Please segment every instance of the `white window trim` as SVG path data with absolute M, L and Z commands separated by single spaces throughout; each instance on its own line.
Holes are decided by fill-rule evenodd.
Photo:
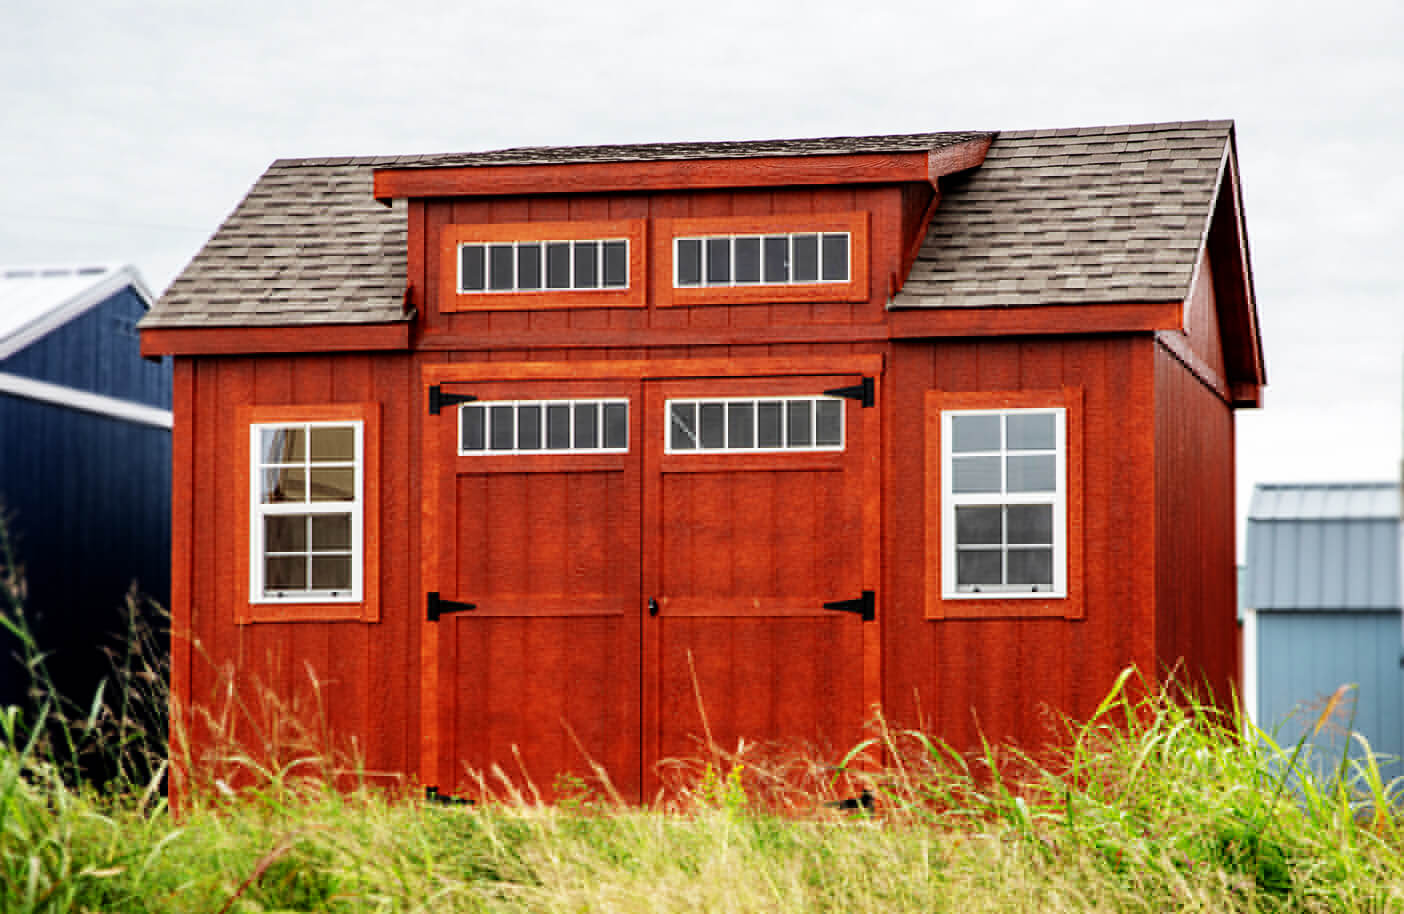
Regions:
M 673 288 L 683 290 L 828 285 L 844 285 L 853 281 L 853 233 L 845 229 L 834 231 L 820 229 L 808 231 L 719 234 L 677 236 L 673 240 L 672 254 L 673 268 Z M 819 238 L 818 266 L 819 278 L 800 280 L 792 278 L 782 282 L 764 280 L 764 239 L 772 237 L 785 237 L 788 243 L 791 273 L 793 277 L 794 243 L 795 236 L 813 235 Z M 755 282 L 740 282 L 735 279 L 735 239 L 757 238 L 762 243 L 761 279 Z M 732 241 L 729 250 L 731 260 L 730 279 L 725 282 L 711 282 L 706 279 L 706 242 L 721 239 Z M 846 256 L 847 274 L 843 279 L 823 279 L 823 238 L 830 235 L 842 235 L 846 240 Z M 680 281 L 681 259 L 679 255 L 680 244 L 685 241 L 697 241 L 702 243 L 701 282 L 683 285 Z
M 942 598 L 949 600 L 1061 599 L 1068 597 L 1067 450 L 1067 409 L 1062 407 L 943 410 L 941 416 L 941 486 Z M 1017 504 L 1053 504 L 1053 586 L 1051 590 L 1012 590 L 962 591 L 957 589 L 956 507 L 970 505 L 1003 506 Z M 1055 491 L 1052 496 L 1042 493 L 991 493 L 959 494 L 953 493 L 952 419 L 957 416 L 1007 416 L 1017 414 L 1050 414 L 1055 415 Z M 1008 463 L 1001 459 L 1001 474 L 1005 472 Z
M 830 396 L 777 394 L 756 396 L 682 397 L 667 399 L 664 404 L 664 442 L 666 454 L 687 455 L 831 452 L 845 451 L 847 439 L 847 410 L 843 406 L 847 401 L 842 398 Z M 776 447 L 716 447 L 674 448 L 672 444 L 672 408 L 674 404 L 747 403 L 775 402 L 806 401 L 813 403 L 824 401 L 836 401 L 841 404 L 839 433 L 841 441 L 836 445 L 784 445 Z M 810 429 L 811 442 L 817 437 L 817 409 L 811 412 Z M 729 423 L 723 423 L 724 441 L 730 437 Z M 753 415 L 753 441 L 757 438 L 754 422 L 758 422 L 758 409 Z M 788 436 L 788 424 L 782 420 L 782 433 Z
M 365 461 L 364 421 L 344 419 L 319 421 L 278 421 L 251 423 L 250 428 L 250 581 L 250 602 L 254 604 L 333 603 L 357 603 L 363 601 L 364 583 L 364 551 Z M 310 502 L 291 504 L 263 504 L 261 496 L 261 454 L 259 448 L 260 433 L 265 429 L 331 427 L 353 427 L 355 444 L 354 477 L 354 501 L 348 506 L 351 517 L 351 561 L 352 583 L 350 591 L 300 591 L 270 594 L 264 591 L 264 517 L 281 514 L 341 514 L 349 512 L 347 502 Z
M 502 240 L 492 241 L 461 241 L 455 248 L 456 293 L 462 295 L 559 294 L 569 292 L 623 292 L 630 288 L 632 280 L 631 241 L 626 237 L 602 238 Z M 464 289 L 462 252 L 465 247 L 480 247 L 484 249 L 484 283 L 490 283 L 490 249 L 496 246 L 511 246 L 513 250 L 513 288 L 495 289 L 488 287 L 481 289 Z M 569 285 L 562 287 L 546 286 L 546 246 L 551 244 L 568 244 L 570 252 Z M 540 268 L 542 284 L 534 288 L 519 288 L 519 258 L 517 252 L 521 246 L 532 246 L 541 248 Z M 580 243 L 594 243 L 598 245 L 596 253 L 596 275 L 599 279 L 599 285 L 579 286 L 575 284 L 576 246 Z M 623 285 L 609 286 L 604 284 L 606 243 L 623 243 L 625 247 L 625 281 Z

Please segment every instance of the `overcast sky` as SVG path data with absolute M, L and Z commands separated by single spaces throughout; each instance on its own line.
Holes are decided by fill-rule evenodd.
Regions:
M 93 0 L 78 7 L 46 0 L 0 2 L 0 264 L 134 263 L 157 293 L 166 287 L 272 160 L 281 157 L 470 151 L 518 145 L 745 139 L 977 129 L 1023 129 L 1224 118 L 1236 119 L 1245 208 L 1269 380 L 1265 410 L 1240 412 L 1240 501 L 1253 482 L 1395 478 L 1399 473 L 1404 314 L 1404 4 L 1398 0 L 1107 2 L 941 2 L 712 0 L 685 4 L 664 0 L 392 2 L 270 0 Z

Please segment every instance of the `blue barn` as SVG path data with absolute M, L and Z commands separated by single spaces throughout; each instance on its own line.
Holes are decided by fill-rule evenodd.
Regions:
M 1307 484 L 1261 484 L 1256 486 L 1248 513 L 1244 593 L 1246 703 L 1261 727 L 1277 731 L 1279 742 L 1292 745 L 1319 720 L 1327 698 L 1341 685 L 1355 685 L 1348 706 L 1313 738 L 1318 768 L 1339 763 L 1346 724 L 1365 736 L 1375 751 L 1392 759 L 1386 770 L 1390 777 L 1404 772 L 1397 760 L 1404 754 L 1404 671 L 1401 667 L 1400 490 L 1397 482 Z
M 142 361 L 134 325 L 151 305 L 153 297 L 134 268 L 107 266 L 17 268 L 0 266 L 0 515 L 6 519 L 11 545 L 26 583 L 26 617 L 46 660 L 55 687 L 70 700 L 86 704 L 111 666 L 104 649 L 120 646 L 126 623 L 125 596 L 132 587 L 164 604 L 169 592 L 171 360 Z M 23 704 L 30 682 L 14 659 L 15 641 L 0 638 L 0 704 Z

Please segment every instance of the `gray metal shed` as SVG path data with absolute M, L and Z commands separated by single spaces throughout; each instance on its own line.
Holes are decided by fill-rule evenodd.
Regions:
M 1368 739 L 1376 752 L 1397 758 L 1404 754 L 1404 671 L 1401 667 L 1401 585 L 1400 488 L 1397 482 L 1259 485 L 1255 489 L 1248 514 L 1243 593 L 1247 682 L 1245 692 L 1253 719 L 1284 743 L 1292 744 L 1317 721 L 1326 698 L 1342 684 L 1355 683 L 1354 728 Z M 1334 726 L 1314 741 L 1325 764 L 1340 758 L 1342 733 Z M 1335 722 L 1342 727 L 1349 722 L 1349 708 Z M 1404 766 L 1394 763 L 1390 774 L 1404 773 Z

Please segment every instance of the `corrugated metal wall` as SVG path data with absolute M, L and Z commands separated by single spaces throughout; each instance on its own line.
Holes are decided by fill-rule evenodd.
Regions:
M 1327 697 L 1343 684 L 1354 684 L 1353 699 L 1313 741 L 1324 766 L 1339 760 L 1347 726 L 1364 735 L 1376 752 L 1398 757 L 1404 754 L 1404 671 L 1401 667 L 1401 610 L 1399 488 L 1393 483 L 1258 486 L 1248 516 L 1244 602 L 1257 616 L 1257 720 L 1289 745 L 1315 727 Z M 1404 765 L 1394 764 L 1391 774 L 1404 773 Z

